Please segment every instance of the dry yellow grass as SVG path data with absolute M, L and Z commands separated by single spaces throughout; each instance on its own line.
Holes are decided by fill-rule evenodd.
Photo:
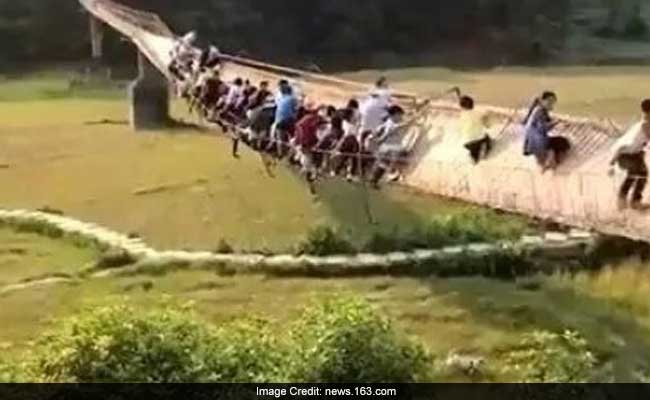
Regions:
M 527 107 L 529 102 L 543 91 L 548 90 L 556 91 L 559 97 L 558 112 L 598 118 L 611 118 L 625 124 L 640 115 L 639 105 L 642 99 L 650 96 L 650 83 L 647 78 L 647 67 L 592 67 L 588 66 L 562 67 L 553 66 L 546 68 L 511 67 L 488 70 L 463 71 L 440 68 L 409 68 L 386 71 L 362 71 L 346 74 L 345 77 L 358 80 L 371 81 L 379 74 L 385 74 L 398 88 L 412 92 L 435 95 L 453 86 L 458 86 L 465 92 L 472 95 L 481 103 L 509 107 Z
M 198 135 L 196 130 L 178 130 L 162 132 L 134 133 L 124 124 L 87 124 L 104 120 L 123 121 L 127 114 L 127 103 L 113 92 L 94 98 L 68 96 L 43 99 L 43 92 L 56 90 L 55 82 L 37 84 L 31 79 L 15 101 L 3 101 L 0 110 L 0 162 L 10 168 L 0 169 L 0 180 L 5 188 L 0 196 L 0 207 L 33 209 L 47 206 L 64 211 L 68 215 L 105 225 L 126 233 L 138 233 L 154 245 L 165 248 L 215 249 L 222 238 L 230 242 L 237 248 L 252 249 L 289 250 L 313 226 L 323 224 L 338 227 L 360 240 L 376 229 L 392 230 L 395 226 L 405 230 L 436 214 L 473 212 L 474 208 L 466 205 L 392 189 L 368 192 L 360 187 L 342 182 L 328 182 L 321 185 L 317 202 L 310 194 L 302 179 L 285 168 L 276 168 L 276 178 L 268 178 L 258 155 L 243 150 L 241 160 L 231 158 L 229 140 L 213 135 Z M 369 224 L 364 208 L 366 197 L 379 227 Z M 7 90 L 20 90 L 16 83 L 7 83 Z M 180 107 L 175 110 L 175 115 L 184 115 Z

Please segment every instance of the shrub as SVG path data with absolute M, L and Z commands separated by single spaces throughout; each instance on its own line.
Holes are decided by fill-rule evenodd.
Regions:
M 191 319 L 184 311 L 172 310 L 143 313 L 125 306 L 112 306 L 94 310 L 66 320 L 59 330 L 46 335 L 39 341 L 31 362 L 33 374 L 46 382 L 187 382 L 208 380 L 210 373 L 207 368 L 206 347 L 211 333 L 205 327 Z
M 405 239 L 397 232 L 388 233 L 382 232 L 374 232 L 362 247 L 362 251 L 377 254 L 384 254 L 396 251 L 405 250 Z
M 524 383 L 579 383 L 589 381 L 596 362 L 594 355 L 589 351 L 587 342 L 577 332 L 567 331 L 561 334 L 557 334 L 543 331 L 541 332 L 534 332 L 525 336 L 519 347 L 506 356 L 505 362 L 507 366 L 505 370 L 519 375 Z
M 446 245 L 460 244 L 482 242 L 491 242 L 499 240 L 517 239 L 525 232 L 526 228 L 522 223 L 507 223 L 501 220 L 492 212 L 487 211 L 485 212 L 476 212 L 454 215 L 448 217 L 435 219 L 428 225 L 426 231 L 427 239 L 431 244 Z
M 344 237 L 330 227 L 322 226 L 310 230 L 305 240 L 297 246 L 297 253 L 316 256 L 323 256 L 343 254 L 350 254 L 356 252 L 356 250 L 352 244 Z
M 20 383 L 30 381 L 24 373 L 19 363 L 11 363 L 0 360 L 0 383 Z
M 301 317 L 292 329 L 292 336 L 297 343 L 298 352 L 293 363 L 293 379 L 298 381 L 331 383 L 346 382 L 372 383 L 377 382 L 413 382 L 424 378 L 429 370 L 431 359 L 422 347 L 396 331 L 391 321 L 379 315 L 373 307 L 365 301 L 355 298 L 330 298 L 305 309 Z
M 140 312 L 122 305 L 100 308 L 67 320 L 59 330 L 44 336 L 38 343 L 29 363 L 29 371 L 38 381 L 55 382 L 234 382 L 269 381 L 278 378 L 272 365 L 278 365 L 278 346 L 270 344 L 269 336 L 261 326 L 243 323 L 228 325 L 216 330 L 199 322 L 185 308 L 173 308 L 164 311 Z
M 246 383 L 270 383 L 287 381 L 287 370 L 286 365 L 290 347 L 280 340 L 268 322 L 257 319 L 244 319 L 234 321 L 218 329 L 208 351 L 208 369 L 214 373 L 209 380 L 219 382 Z
M 96 263 L 95 268 L 99 270 L 114 269 L 123 267 L 135 263 L 137 260 L 128 252 L 122 249 L 108 249 L 102 253 Z
M 461 245 L 473 243 L 487 243 L 502 240 L 512 240 L 517 239 L 523 235 L 527 228 L 522 222 L 503 222 L 492 212 L 474 212 L 434 218 L 422 226 L 405 232 L 394 231 L 389 233 L 380 232 L 374 233 L 363 246 L 363 250 L 378 253 L 387 253 L 395 251 L 406 251 L 425 248 L 440 248 L 448 246 Z

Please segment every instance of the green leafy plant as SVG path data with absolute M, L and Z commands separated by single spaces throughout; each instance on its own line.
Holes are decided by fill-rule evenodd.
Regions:
M 134 263 L 137 261 L 131 254 L 126 251 L 122 249 L 109 249 L 103 252 L 99 257 L 96 263 L 95 268 L 100 270 L 120 268 Z
M 517 349 L 508 353 L 504 361 L 505 365 L 504 371 L 520 376 L 522 381 L 526 383 L 580 383 L 589 381 L 597 360 L 588 347 L 587 341 L 577 333 L 573 331 L 566 331 L 560 334 L 543 331 L 538 331 L 525 335 Z
M 349 254 L 357 251 L 354 247 L 343 235 L 331 228 L 326 226 L 321 226 L 310 230 L 305 240 L 298 245 L 297 250 L 297 254 L 302 254 L 318 256 L 324 256 L 342 254 Z
M 15 362 L 11 363 L 4 360 L 0 360 L 0 383 L 18 383 L 25 382 L 30 380 L 24 372 L 23 366 L 19 363 Z
M 287 359 L 290 355 L 290 346 L 278 336 L 268 321 L 260 319 L 241 319 L 236 320 L 217 329 L 208 349 L 208 369 L 213 372 L 209 380 L 216 382 L 245 383 L 270 383 L 287 381 L 286 372 Z
M 173 307 L 163 310 L 144 312 L 122 305 L 95 309 L 66 320 L 60 328 L 46 335 L 39 340 L 28 364 L 29 375 L 37 381 L 52 382 L 163 382 L 171 383 L 194 382 L 248 382 L 272 381 L 279 377 L 272 366 L 280 364 L 277 354 L 282 355 L 268 333 L 261 325 L 241 322 L 216 329 L 197 320 L 189 309 Z
M 328 298 L 307 308 L 293 327 L 291 332 L 299 350 L 293 361 L 293 379 L 306 382 L 413 382 L 424 378 L 429 371 L 431 359 L 423 347 L 397 331 L 390 320 L 382 316 L 366 301 L 355 297 Z

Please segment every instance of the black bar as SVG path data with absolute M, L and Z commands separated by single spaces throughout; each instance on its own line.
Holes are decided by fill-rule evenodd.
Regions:
M 634 384 L 556 384 L 538 385 L 516 384 L 286 384 L 279 385 L 263 384 L 74 384 L 31 384 L 19 385 L 8 384 L 0 386 L 0 400 L 164 400 L 168 399 L 181 400 L 206 400 L 229 399 L 245 400 L 282 399 L 353 399 L 482 400 L 571 400 L 575 399 L 596 400 L 646 400 L 650 398 L 650 385 Z

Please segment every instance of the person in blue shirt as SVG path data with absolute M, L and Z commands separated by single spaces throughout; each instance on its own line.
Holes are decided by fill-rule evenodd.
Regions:
M 551 136 L 551 132 L 557 127 L 560 121 L 552 119 L 550 114 L 557 102 L 557 95 L 553 92 L 548 91 L 543 93 L 541 97 L 535 99 L 529 110 L 524 122 L 525 135 L 524 150 L 524 156 L 534 156 L 543 172 L 555 169 L 571 149 L 571 143 L 566 137 L 555 135 Z
M 272 130 L 270 148 L 275 148 L 277 157 L 281 159 L 286 155 L 289 149 L 289 140 L 292 135 L 298 111 L 298 101 L 294 95 L 291 86 L 287 85 L 280 86 L 280 96 L 276 99 L 277 105 L 274 124 Z

